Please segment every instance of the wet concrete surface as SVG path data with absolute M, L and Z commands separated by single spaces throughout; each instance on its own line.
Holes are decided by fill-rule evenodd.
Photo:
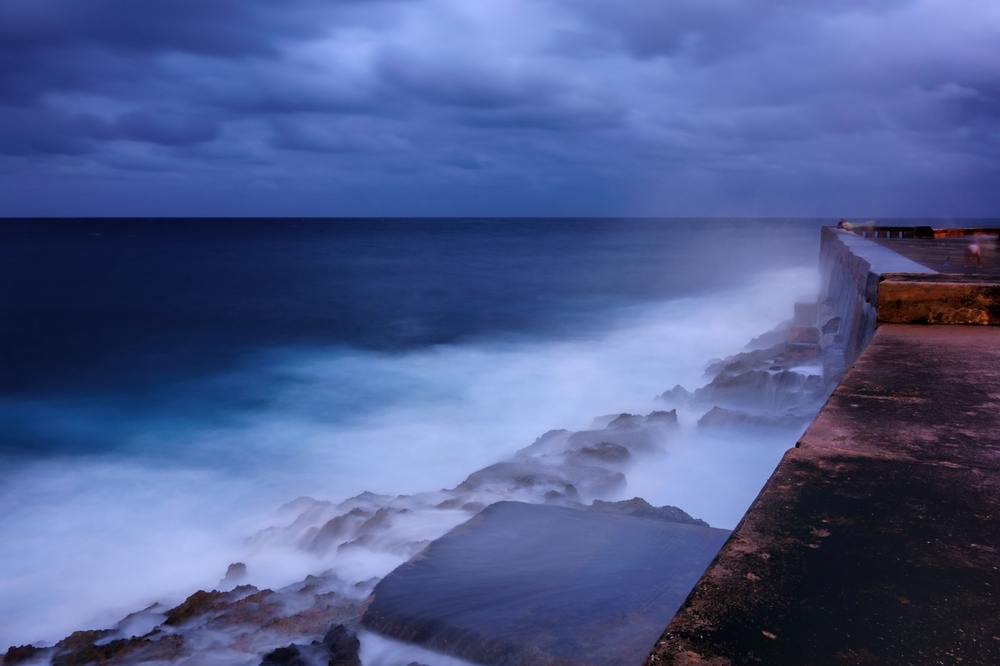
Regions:
M 729 535 L 729 530 L 551 506 L 504 502 L 490 505 L 469 522 L 429 545 L 426 551 L 387 576 L 378 585 L 361 623 L 377 632 L 476 662 L 501 666 L 635 666 L 641 663 L 666 625 Z
M 992 327 L 887 325 L 881 326 L 794 450 L 789 451 L 738 527 L 667 628 L 646 662 L 650 665 L 973 664 L 1000 664 L 1000 371 L 1000 331 Z
M 800 447 L 849 450 L 855 452 L 1000 469 L 1000 328 L 975 326 L 922 326 L 882 325 L 800 440 Z

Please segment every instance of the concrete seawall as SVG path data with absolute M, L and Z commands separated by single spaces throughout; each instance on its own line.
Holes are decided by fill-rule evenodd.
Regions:
M 1000 426 L 1000 327 L 944 324 L 998 324 L 1000 288 L 989 275 L 944 275 L 868 238 L 824 228 L 821 255 L 828 320 L 839 318 L 839 331 L 826 337 L 825 361 L 833 361 L 836 354 L 851 367 L 795 448 L 787 453 L 739 525 L 682 606 L 647 659 L 646 665 L 969 664 L 1000 664 Z

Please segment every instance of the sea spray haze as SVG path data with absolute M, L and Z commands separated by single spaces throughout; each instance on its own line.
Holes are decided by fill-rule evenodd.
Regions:
M 524 220 L 134 220 L 8 221 L 2 224 L 0 426 L 0 646 L 52 642 L 74 630 L 107 626 L 155 602 L 174 604 L 195 590 L 216 587 L 231 561 L 247 562 L 250 582 L 260 587 L 285 585 L 334 566 L 345 581 L 382 576 L 409 556 L 389 548 L 332 560 L 312 552 L 244 540 L 271 525 L 284 526 L 296 515 L 278 508 L 301 495 L 338 502 L 367 490 L 393 496 L 454 487 L 475 470 L 507 458 L 552 428 L 584 429 L 599 415 L 662 409 L 656 396 L 678 383 L 691 390 L 703 385 L 706 362 L 740 351 L 750 339 L 789 318 L 794 301 L 816 298 L 817 220 Z M 699 414 L 681 409 L 681 433 L 664 455 L 632 474 L 622 496 L 642 495 L 655 504 L 672 503 L 719 527 L 732 527 L 795 435 L 699 434 L 693 424 Z M 419 538 L 435 538 L 465 518 L 455 510 L 410 526 Z

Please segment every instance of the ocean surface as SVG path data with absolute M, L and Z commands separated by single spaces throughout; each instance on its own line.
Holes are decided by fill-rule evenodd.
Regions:
M 707 361 L 739 352 L 749 340 L 791 317 L 793 302 L 817 297 L 819 227 L 837 220 L 298 219 L 126 220 L 0 220 L 0 629 L 0 645 L 49 644 L 75 630 L 106 626 L 157 601 L 173 604 L 199 588 L 212 589 L 232 561 L 247 561 L 254 585 L 283 586 L 329 565 L 301 551 L 248 552 L 243 539 L 280 520 L 278 507 L 300 496 L 339 501 L 366 490 L 395 495 L 455 486 L 471 472 L 510 456 L 552 428 L 584 429 L 598 415 L 657 410 L 659 394 L 679 383 L 690 391 L 704 384 Z M 698 415 L 681 412 L 681 433 L 661 461 L 630 474 L 626 495 L 677 506 L 717 527 L 733 528 L 795 435 L 703 434 L 693 427 Z M 382 575 L 399 562 L 356 562 L 356 576 Z

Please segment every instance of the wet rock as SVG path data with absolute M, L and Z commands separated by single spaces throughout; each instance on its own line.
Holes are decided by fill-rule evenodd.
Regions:
M 86 638 L 80 634 L 108 633 L 106 632 L 77 632 L 57 645 L 57 652 L 51 661 L 51 666 L 81 666 L 94 663 L 101 664 L 111 661 L 121 662 L 127 658 L 131 662 L 150 661 L 173 661 L 184 654 L 183 646 L 184 642 L 183 636 L 175 634 L 161 635 L 159 631 L 155 631 L 145 636 L 113 640 L 99 645 L 92 642 L 82 643 Z
M 734 375 L 722 374 L 694 394 L 698 404 L 712 404 L 726 408 L 777 411 L 782 411 L 797 407 L 814 406 L 817 410 L 827 395 L 827 389 L 820 375 L 806 375 L 792 371 L 753 370 Z
M 191 595 L 180 605 L 167 612 L 164 624 L 168 626 L 179 626 L 194 618 L 223 610 L 237 598 L 250 594 L 258 592 L 257 588 L 245 584 L 245 586 L 239 586 L 230 592 L 220 592 L 216 591 L 208 592 L 200 590 Z
M 671 427 L 675 427 L 679 426 L 676 409 L 672 409 L 668 411 L 653 411 L 645 417 L 647 425 L 654 425 Z
M 700 519 L 696 519 L 677 507 L 668 505 L 660 507 L 654 507 L 642 498 L 637 497 L 629 500 L 610 502 L 595 499 L 589 510 L 607 513 L 613 513 L 654 520 L 697 525 L 708 527 L 708 523 Z
M 766 349 L 743 352 L 727 358 L 710 363 L 706 370 L 706 376 L 715 377 L 722 375 L 731 376 L 751 370 L 766 368 L 775 364 L 776 360 L 782 359 L 785 351 L 786 343 L 782 342 Z
M 736 429 L 756 428 L 773 429 L 790 429 L 799 428 L 808 423 L 812 418 L 811 414 L 797 414 L 793 413 L 781 414 L 764 414 L 735 410 L 726 409 L 716 406 L 700 418 L 697 424 L 699 428 Z
M 319 553 L 326 552 L 335 543 L 348 537 L 368 520 L 374 516 L 372 512 L 360 507 L 354 507 L 349 511 L 328 521 L 312 536 L 307 546 L 308 550 Z
M 682 386 L 678 384 L 671 389 L 660 395 L 660 398 L 670 405 L 681 406 L 686 405 L 690 400 L 692 394 Z
M 22 662 L 28 661 L 32 659 L 42 651 L 39 649 L 29 644 L 20 647 L 11 646 L 5 654 L 2 662 L 3 666 L 13 666 Z
M 608 463 L 621 464 L 627 461 L 631 456 L 630 452 L 625 447 L 609 442 L 599 442 L 592 446 L 585 447 L 573 452 L 576 456 L 588 459 L 593 459 Z
M 301 653 L 299 646 L 292 644 L 285 647 L 280 647 L 265 655 L 260 666 L 312 666 L 309 662 L 304 659 Z
M 330 654 L 328 666 L 361 666 L 359 655 L 360 643 L 355 633 L 343 624 L 338 624 L 330 629 L 324 637 L 322 643 L 328 650 Z
M 225 584 L 235 584 L 246 578 L 247 574 L 247 568 L 245 563 L 237 562 L 229 565 L 226 573 L 222 581 Z
M 472 474 L 456 488 L 461 491 L 483 490 L 500 494 L 530 490 L 540 497 L 547 491 L 552 490 L 567 494 L 571 485 L 577 492 L 593 497 L 605 496 L 625 486 L 625 476 L 619 472 L 614 472 L 603 467 L 567 464 L 563 465 L 547 465 L 536 460 L 529 460 L 522 462 L 494 464 Z
M 795 343 L 818 344 L 820 340 L 819 330 L 813 326 L 793 326 L 789 332 L 788 343 Z
M 841 317 L 835 316 L 825 322 L 822 327 L 822 334 L 827 335 L 835 334 L 840 331 Z

